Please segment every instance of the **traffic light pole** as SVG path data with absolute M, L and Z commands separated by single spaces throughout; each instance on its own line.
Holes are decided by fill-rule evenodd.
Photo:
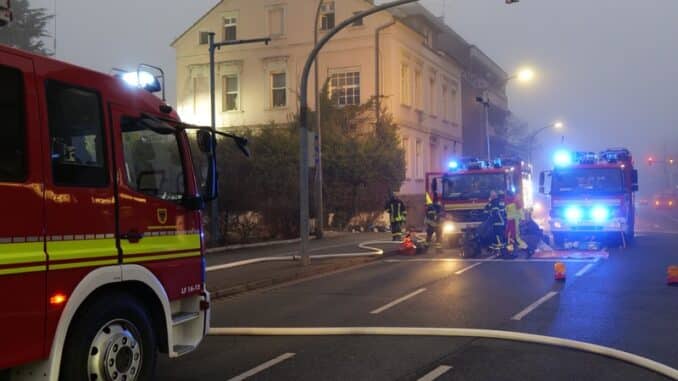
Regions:
M 216 116 L 215 93 L 215 51 L 223 46 L 237 45 L 244 44 L 264 42 L 267 46 L 270 41 L 270 38 L 261 38 L 237 40 L 226 41 L 217 43 L 214 42 L 215 34 L 213 31 L 208 34 L 209 51 L 210 91 L 210 97 L 211 127 L 212 131 L 216 132 Z M 220 240 L 221 236 L 219 226 L 219 203 L 217 198 L 211 203 L 210 218 L 210 236 L 213 244 L 216 244 Z
M 310 259 L 308 251 L 309 237 L 309 185 L 308 181 L 309 175 L 308 158 L 308 79 L 311 67 L 316 57 L 323 46 L 340 31 L 354 22 L 365 17 L 384 10 L 405 4 L 415 2 L 419 0 L 400 0 L 380 5 L 354 15 L 348 18 L 331 30 L 321 39 L 316 43 L 309 55 L 304 66 L 301 76 L 299 98 L 300 105 L 299 112 L 300 136 L 299 185 L 300 190 L 299 194 L 300 200 L 300 246 L 301 264 L 304 266 L 310 264 Z

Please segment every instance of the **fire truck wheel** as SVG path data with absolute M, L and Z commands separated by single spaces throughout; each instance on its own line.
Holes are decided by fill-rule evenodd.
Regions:
M 138 300 L 128 294 L 111 293 L 103 295 L 80 311 L 70 326 L 63 352 L 60 375 L 60 380 L 87 381 L 93 380 L 102 381 L 149 381 L 153 379 L 157 356 L 157 345 L 154 331 L 149 314 Z

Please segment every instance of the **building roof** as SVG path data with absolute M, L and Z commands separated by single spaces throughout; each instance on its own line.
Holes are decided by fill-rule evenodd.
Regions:
M 174 39 L 170 45 L 172 47 L 192 29 L 209 15 L 214 10 L 222 4 L 225 0 L 221 0 L 211 8 L 207 11 L 193 23 L 183 32 L 177 37 Z

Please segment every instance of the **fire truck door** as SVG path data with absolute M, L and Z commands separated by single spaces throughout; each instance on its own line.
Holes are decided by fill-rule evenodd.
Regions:
M 166 288 L 169 298 L 173 299 L 200 292 L 202 280 L 199 226 L 199 214 L 183 206 L 186 195 L 195 193 L 195 185 L 190 175 L 190 153 L 184 134 L 175 130 L 170 124 L 147 118 L 118 106 L 112 106 L 117 159 L 119 220 L 119 246 L 122 252 L 122 263 L 135 263 L 148 267 Z
M 44 225 L 43 178 L 42 161 L 31 159 L 41 157 L 40 126 L 36 110 L 38 106 L 32 62 L 28 59 L 0 52 L 0 114 L 2 118 L 0 132 L 0 236 L 0 289 L 3 297 L 0 306 L 0 370 L 40 358 L 42 354 L 44 339 L 44 323 L 46 303 L 45 292 L 46 264 L 43 230 Z

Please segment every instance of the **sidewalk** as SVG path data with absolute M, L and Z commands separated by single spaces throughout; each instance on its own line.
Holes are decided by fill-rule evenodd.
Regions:
M 226 263 L 234 262 L 261 257 L 284 256 L 299 255 L 299 243 L 295 242 L 264 247 L 243 248 L 232 250 L 225 250 L 208 253 L 206 257 L 208 267 Z M 318 240 L 313 240 L 309 241 L 309 248 L 310 254 L 315 255 L 329 253 L 337 253 L 353 251 L 359 251 L 358 246 L 361 242 L 376 240 L 391 240 L 390 233 L 353 233 L 334 233 L 329 237 Z
M 313 257 L 309 265 L 302 267 L 299 260 L 276 260 L 272 259 L 298 255 L 299 243 L 285 244 L 274 247 L 242 249 L 225 251 L 220 253 L 207 255 L 207 287 L 213 298 L 225 297 L 256 289 L 263 288 L 299 279 L 311 277 L 379 260 L 384 256 L 396 254 L 400 245 L 389 243 L 380 243 L 369 246 L 378 248 L 383 251 L 383 255 L 374 255 L 374 251 L 362 248 L 357 245 L 367 241 L 389 241 L 391 236 L 387 233 L 349 233 L 337 237 L 310 242 L 310 253 Z M 322 256 L 350 253 L 355 254 L 364 252 L 366 256 L 334 257 L 322 258 Z M 240 262 L 265 258 L 271 258 L 271 261 L 245 264 Z M 230 268 L 229 265 L 238 265 Z

